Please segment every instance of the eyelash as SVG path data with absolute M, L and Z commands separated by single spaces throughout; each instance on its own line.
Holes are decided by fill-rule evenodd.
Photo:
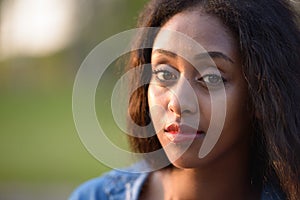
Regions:
M 220 85 L 221 83 L 226 84 L 227 80 L 225 78 L 218 74 L 213 73 L 209 73 L 209 74 L 204 75 L 199 79 L 198 80 L 203 82 L 206 86 L 207 88 L 207 86 L 210 87 L 215 87 Z M 217 78 L 219 79 L 217 83 L 212 83 L 212 84 L 205 80 L 207 78 Z
M 202 85 L 206 87 L 218 87 L 221 83 L 226 84 L 227 80 L 223 77 L 218 74 L 214 73 L 209 73 L 205 75 L 196 80 L 200 82 L 201 82 Z M 153 75 L 155 75 L 156 80 L 157 80 L 162 83 L 174 81 L 178 78 L 176 75 L 168 70 L 160 69 L 156 69 L 152 71 Z M 158 77 L 159 73 L 166 73 L 171 74 L 172 78 L 171 76 L 170 79 L 162 78 Z M 209 78 L 219 79 L 217 83 L 210 83 L 206 80 L 204 79 Z
M 178 77 L 173 73 L 167 70 L 161 69 L 156 69 L 155 71 L 154 69 L 152 73 L 157 77 L 155 78 L 162 82 L 171 81 L 171 80 L 172 79 L 173 79 L 174 81 L 174 76 L 176 80 Z M 170 79 L 166 80 L 162 80 L 164 79 L 158 77 L 159 72 L 160 73 L 166 73 L 171 74 L 172 77 L 171 78 L 171 79 Z

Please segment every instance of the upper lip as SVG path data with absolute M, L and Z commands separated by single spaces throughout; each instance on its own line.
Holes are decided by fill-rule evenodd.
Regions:
M 172 123 L 168 125 L 167 125 L 165 129 L 165 133 L 166 132 L 174 134 L 200 134 L 205 132 L 197 129 L 196 129 L 184 124 Z

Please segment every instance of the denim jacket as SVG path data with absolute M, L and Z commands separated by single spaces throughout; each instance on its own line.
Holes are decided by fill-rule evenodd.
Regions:
M 149 174 L 150 173 L 135 173 L 113 170 L 100 177 L 88 181 L 77 188 L 72 194 L 68 200 L 138 200 L 141 190 L 141 189 Z M 264 187 L 261 197 L 261 200 L 285 200 L 284 196 L 279 190 L 273 189 L 270 187 Z

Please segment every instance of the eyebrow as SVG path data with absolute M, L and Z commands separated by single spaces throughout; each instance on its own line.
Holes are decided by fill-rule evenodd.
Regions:
M 165 55 L 173 58 L 177 58 L 178 56 L 178 55 L 170 51 L 161 49 L 155 49 L 153 53 L 157 53 L 156 52 L 160 54 L 164 54 Z
M 203 59 L 211 57 L 212 58 L 221 58 L 232 63 L 234 63 L 234 61 L 228 56 L 221 52 L 215 51 L 210 51 L 206 53 L 202 53 L 195 55 L 196 60 L 197 59 Z M 178 56 L 178 55 L 170 51 L 161 49 L 155 49 L 154 52 L 157 52 L 173 58 L 177 58 Z

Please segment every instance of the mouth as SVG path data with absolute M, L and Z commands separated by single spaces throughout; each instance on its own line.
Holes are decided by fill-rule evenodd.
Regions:
M 176 123 L 172 123 L 165 128 L 164 132 L 167 137 L 170 141 L 174 143 L 178 143 L 188 141 L 192 142 L 194 140 L 204 138 L 205 134 L 205 132 L 201 130 L 198 130 L 186 125 L 180 125 Z

